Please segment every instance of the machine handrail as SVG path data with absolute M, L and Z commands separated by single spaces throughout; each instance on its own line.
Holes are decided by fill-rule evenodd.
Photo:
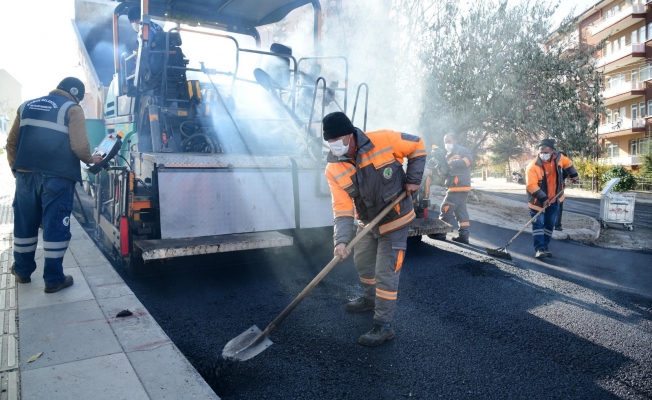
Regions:
M 367 132 L 366 131 L 367 119 L 368 102 L 369 92 L 369 88 L 367 84 L 366 83 L 362 83 L 358 86 L 357 90 L 356 97 L 352 114 L 351 121 L 353 123 L 356 113 L 357 105 L 361 88 L 364 86 L 365 88 L 365 97 L 364 118 L 363 131 Z

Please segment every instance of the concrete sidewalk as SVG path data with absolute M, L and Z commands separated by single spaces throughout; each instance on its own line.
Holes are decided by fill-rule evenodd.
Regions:
M 0 399 L 218 399 L 216 395 L 160 327 L 113 268 L 76 220 L 71 218 L 72 238 L 64 259 L 64 272 L 74 277 L 74 286 L 53 294 L 44 294 L 42 239 L 36 253 L 38 268 L 32 276 L 32 283 L 18 284 L 9 271 L 13 260 L 13 202 L 15 181 L 5 161 L 0 168 L 0 273 L 0 317 L 3 323 L 3 330 L 0 339 L 0 384 L 2 388 Z M 121 310 L 129 310 L 133 315 L 121 318 L 116 316 Z M 34 361 L 28 361 L 40 354 Z

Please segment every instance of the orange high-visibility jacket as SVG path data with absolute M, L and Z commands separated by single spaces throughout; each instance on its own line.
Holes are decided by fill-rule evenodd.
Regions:
M 564 170 L 570 179 L 579 176 L 571 160 L 557 151 L 553 151 L 550 162 L 552 162 L 556 173 L 555 187 L 552 188 L 548 187 L 548 182 L 542 160 L 538 157 L 530 162 L 526 169 L 526 188 L 528 195 L 528 207 L 539 212 L 542 208 L 543 204 L 546 200 L 555 196 L 563 189 Z M 564 197 L 563 194 L 556 200 L 563 201 Z
M 354 216 L 364 224 L 368 223 L 386 207 L 403 190 L 406 183 L 420 185 L 426 161 L 426 153 L 423 142 L 418 136 L 387 130 L 364 133 L 357 128 L 354 134 L 358 148 L 355 160 L 344 157 L 336 157 L 330 153 L 325 173 L 331 192 L 335 226 L 334 238 L 335 244 L 348 243 L 353 239 L 353 220 Z M 375 231 L 381 235 L 402 227 L 410 223 L 415 217 L 411 198 L 408 197 L 401 202 L 381 220 Z M 406 172 L 402 165 L 405 158 L 409 159 Z

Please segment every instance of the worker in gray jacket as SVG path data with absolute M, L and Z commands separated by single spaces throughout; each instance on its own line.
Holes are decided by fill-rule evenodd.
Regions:
M 447 151 L 446 157 L 448 166 L 447 173 L 442 167 L 438 170 L 440 174 L 445 175 L 445 183 L 447 190 L 445 197 L 441 206 L 440 219 L 447 223 L 452 224 L 454 217 L 458 224 L 458 236 L 451 240 L 461 243 L 468 244 L 469 242 L 470 221 L 467 209 L 467 198 L 471 188 L 471 170 L 473 163 L 472 155 L 468 149 L 457 144 L 456 136 L 450 133 L 444 136 L 445 147 Z

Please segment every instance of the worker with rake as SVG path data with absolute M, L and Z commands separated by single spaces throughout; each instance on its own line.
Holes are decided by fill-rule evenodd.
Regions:
M 539 215 L 532 223 L 532 229 L 535 251 L 535 258 L 540 259 L 553 256 L 548 248 L 556 222 L 559 202 L 564 200 L 564 188 L 563 181 L 566 174 L 574 182 L 579 179 L 578 174 L 573 165 L 572 161 L 555 149 L 555 139 L 543 139 L 538 146 L 539 152 L 537 158 L 531 161 L 526 169 L 526 188 L 528 196 L 528 204 L 531 216 Z

